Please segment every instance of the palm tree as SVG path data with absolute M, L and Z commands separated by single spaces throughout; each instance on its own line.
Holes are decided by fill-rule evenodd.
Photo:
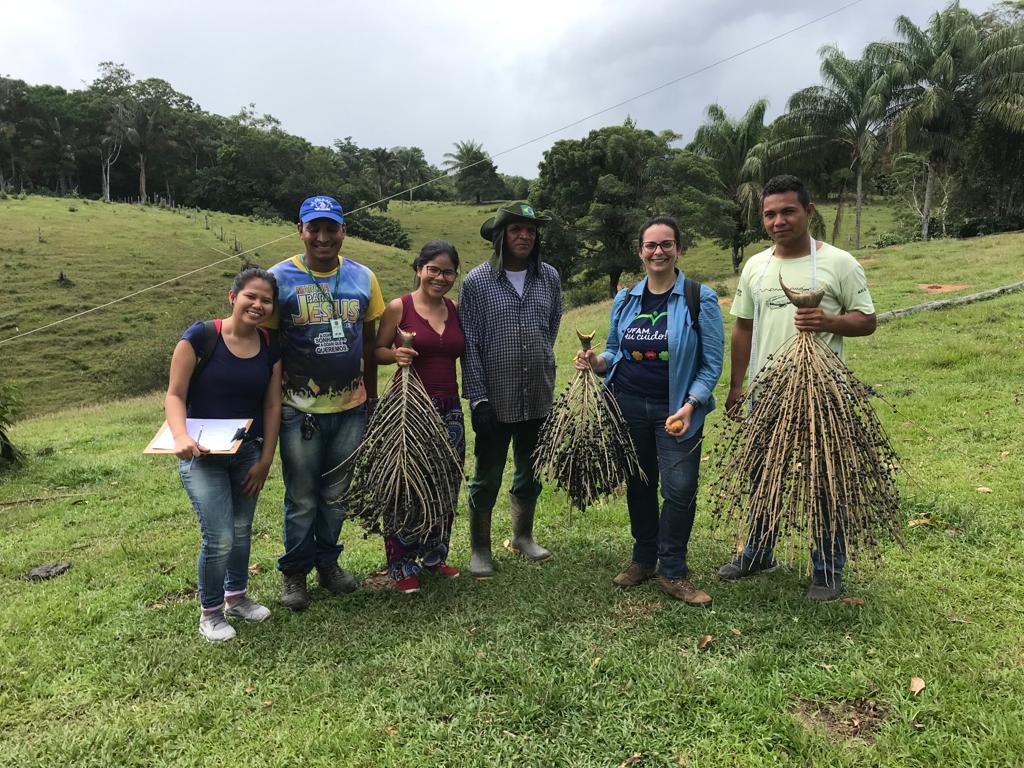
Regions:
M 409 190 L 409 201 L 413 199 L 413 187 L 430 179 L 430 168 L 427 162 L 422 149 L 414 147 L 396 147 L 391 150 L 396 159 L 396 166 L 401 188 Z
M 872 164 L 878 145 L 878 136 L 885 116 L 886 100 L 878 86 L 882 66 L 869 58 L 849 59 L 835 46 L 824 46 L 819 51 L 822 61 L 820 69 L 823 84 L 800 90 L 790 97 L 786 119 L 807 131 L 805 135 L 779 143 L 776 149 L 781 157 L 812 152 L 822 152 L 833 147 L 841 149 L 849 161 L 849 168 L 856 181 L 855 248 L 860 248 L 864 171 Z M 846 188 L 845 181 L 840 191 L 832 242 L 838 238 Z
M 984 34 L 975 15 L 955 3 L 932 15 L 926 28 L 920 28 L 905 16 L 898 17 L 895 27 L 901 41 L 891 43 L 876 43 L 869 46 L 865 54 L 884 66 L 885 73 L 878 86 L 890 96 L 889 126 L 893 143 L 902 148 L 922 151 L 926 156 L 928 167 L 922 210 L 921 238 L 928 241 L 936 174 L 948 169 L 958 150 L 958 143 L 979 116 L 1015 132 L 1024 132 L 1024 39 L 1020 24 L 1008 25 L 988 35 Z
M 497 175 L 496 168 L 481 143 L 471 140 L 454 142 L 455 152 L 445 153 L 442 167 L 449 171 L 457 172 L 456 186 L 462 199 L 473 199 L 480 205 L 482 195 L 488 194 L 501 187 L 500 179 Z
M 759 199 L 761 187 L 766 179 L 769 131 L 763 123 L 768 101 L 762 99 L 755 102 L 739 120 L 731 120 L 719 104 L 711 104 L 706 111 L 707 121 L 697 130 L 689 148 L 697 154 L 709 159 L 717 172 L 725 193 L 735 204 L 735 229 L 728 243 L 732 250 L 732 267 L 737 273 L 743 257 L 743 248 L 759 237 Z
M 377 197 L 377 204 L 381 211 L 386 211 L 388 206 L 386 198 L 393 187 L 398 172 L 399 164 L 395 154 L 386 148 L 378 147 L 367 151 L 366 155 L 367 161 L 364 172 L 375 188 Z

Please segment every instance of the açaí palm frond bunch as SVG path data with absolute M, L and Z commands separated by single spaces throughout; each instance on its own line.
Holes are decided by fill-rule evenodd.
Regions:
M 858 380 L 835 353 L 811 332 L 800 332 L 770 359 L 750 384 L 748 398 L 752 405 L 749 415 L 739 422 L 724 421 L 725 435 L 718 448 L 717 467 L 719 475 L 713 483 L 714 515 L 737 526 L 737 538 L 745 542 L 748 532 L 758 549 L 769 545 L 776 529 L 789 562 L 819 542 L 827 554 L 837 552 L 837 539 L 844 534 L 848 553 L 862 551 L 877 557 L 880 539 L 893 539 L 902 545 L 901 530 L 904 523 L 897 484 L 898 458 L 869 400 L 878 393 Z M 782 285 L 787 296 L 797 307 L 817 307 L 824 291 L 795 292 Z
M 345 505 L 347 516 L 358 519 L 367 532 L 410 539 L 422 538 L 446 520 L 446 514 L 455 507 L 463 475 L 462 463 L 449 440 L 448 432 L 430 397 L 412 366 L 402 366 L 396 372 L 370 419 L 363 440 L 350 457 L 326 475 L 346 467 L 352 467 L 351 481 L 347 489 L 334 486 L 339 504 Z M 411 347 L 415 334 L 399 330 L 402 346 Z
M 643 476 L 631 437 L 615 398 L 595 373 L 589 369 L 578 371 L 554 403 L 542 426 L 533 458 L 535 471 L 539 477 L 552 482 L 567 493 L 574 506 L 581 511 L 598 499 L 611 493 L 624 484 L 630 476 Z M 589 350 L 595 334 L 585 335 L 576 330 L 583 350 Z

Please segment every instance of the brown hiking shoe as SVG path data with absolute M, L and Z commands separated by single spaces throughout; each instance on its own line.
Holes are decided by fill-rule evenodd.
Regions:
M 653 577 L 656 572 L 656 568 L 652 567 L 650 568 L 644 567 L 635 562 L 631 562 L 624 570 L 611 579 L 615 585 L 621 587 L 631 587 L 636 586 Z
M 691 606 L 704 607 L 710 607 L 712 603 L 711 596 L 700 590 L 687 578 L 672 579 L 661 576 L 658 581 L 663 592 Z

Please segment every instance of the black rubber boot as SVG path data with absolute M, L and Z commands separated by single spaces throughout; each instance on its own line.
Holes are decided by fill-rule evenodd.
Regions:
M 469 511 L 470 525 L 470 540 L 471 546 L 470 575 L 477 578 L 488 578 L 493 576 L 495 572 L 492 559 L 491 548 L 491 528 L 492 510 L 479 511 L 470 507 Z
M 513 536 L 508 547 L 514 552 L 534 561 L 542 561 L 551 558 L 552 552 L 536 544 L 533 538 L 533 527 L 536 503 L 532 501 L 527 501 L 509 494 L 509 506 L 512 523 Z

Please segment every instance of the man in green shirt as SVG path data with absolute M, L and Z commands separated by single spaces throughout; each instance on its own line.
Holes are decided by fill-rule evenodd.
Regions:
M 814 206 L 804 185 L 796 176 L 784 175 L 769 179 L 762 192 L 762 222 L 774 246 L 750 258 L 742 272 L 730 311 L 735 318 L 731 341 L 731 374 L 726 409 L 734 414 L 743 393 L 743 383 L 747 372 L 751 381 L 787 341 L 799 331 L 812 331 L 842 359 L 844 337 L 870 335 L 876 328 L 875 311 L 862 266 L 848 253 L 811 237 L 808 230 Z M 814 574 L 807 596 L 814 601 L 835 600 L 842 592 L 842 569 L 845 563 L 845 538 L 839 530 L 834 548 L 816 540 L 812 555 Z M 777 532 L 751 531 L 741 556 L 718 569 L 719 576 L 729 581 L 774 570 L 773 548 Z M 790 289 L 800 292 L 824 287 L 825 296 L 817 308 L 798 308 L 791 304 L 780 287 L 779 276 Z

